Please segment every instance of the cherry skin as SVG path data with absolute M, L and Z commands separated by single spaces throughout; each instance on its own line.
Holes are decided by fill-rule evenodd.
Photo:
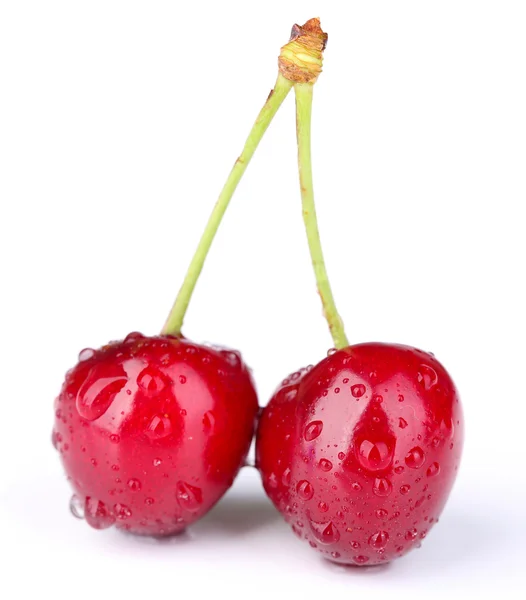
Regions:
M 457 390 L 446 370 L 431 354 L 406 346 L 366 342 L 335 351 L 313 368 L 294 373 L 282 383 L 262 413 L 257 432 L 257 461 L 266 493 L 298 536 L 331 560 L 344 564 L 367 565 L 381 564 L 403 555 L 419 544 L 436 522 L 444 506 L 456 476 L 463 444 L 463 417 Z
M 237 352 L 211 348 L 170 336 L 148 337 L 133 332 L 124 341 L 114 342 L 96 351 L 87 349 L 80 353 L 79 362 L 68 374 L 55 404 L 54 445 L 59 450 L 64 467 L 75 494 L 72 505 L 73 512 L 83 513 L 86 522 L 98 530 L 112 525 L 136 534 L 165 535 L 179 532 L 205 514 L 229 488 L 246 458 L 253 434 L 258 408 L 257 398 L 251 375 Z

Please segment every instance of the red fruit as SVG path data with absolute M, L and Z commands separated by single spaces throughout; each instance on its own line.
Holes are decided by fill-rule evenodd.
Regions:
M 444 506 L 457 473 L 463 442 L 462 410 L 454 383 L 440 363 L 430 354 L 405 346 L 374 343 L 350 346 L 333 353 L 313 368 L 294 374 L 282 383 L 263 412 L 257 432 L 257 462 L 266 492 L 298 536 L 331 560 L 347 564 L 370 565 L 386 562 L 404 554 L 419 544 L 437 520 Z
M 145 337 L 139 334 L 131 334 L 123 341 L 112 343 L 96 351 L 81 351 L 78 364 L 69 372 L 55 405 L 55 420 L 53 439 L 75 493 L 71 506 L 73 514 L 84 517 L 91 526 L 101 530 L 112 525 L 138 534 L 165 535 L 180 531 L 206 513 L 228 489 L 245 460 L 251 441 L 258 408 L 257 397 L 250 373 L 237 352 L 201 346 L 184 339 L 165 336 Z

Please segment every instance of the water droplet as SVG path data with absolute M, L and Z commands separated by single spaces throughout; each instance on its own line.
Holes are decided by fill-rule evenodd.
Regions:
M 372 535 L 369 539 L 369 545 L 377 549 L 384 548 L 389 540 L 389 534 L 385 531 L 378 531 Z
M 69 507 L 72 514 L 75 518 L 80 519 L 84 519 L 84 505 L 80 497 L 75 494 L 70 499 Z
M 335 559 L 336 559 L 340 558 L 341 554 L 338 552 L 334 552 L 336 551 L 332 552 L 331 553 L 331 557 Z
M 241 367 L 242 362 L 240 353 L 236 351 L 232 350 L 223 350 L 219 352 L 223 358 L 229 363 L 229 365 L 237 369 Z
M 404 396 L 401 394 L 399 394 L 398 397 L 398 401 L 400 402 L 404 402 Z
M 162 459 L 160 458 L 154 458 L 153 460 L 153 464 L 155 467 L 159 467 L 162 463 Z
M 145 503 L 146 505 L 150 505 L 154 504 L 155 501 L 154 498 L 150 497 L 146 497 L 148 498 L 145 498 Z
M 392 485 L 390 481 L 384 478 L 376 478 L 373 486 L 373 490 L 374 494 L 380 497 L 385 497 L 389 496 L 392 490 Z
M 79 390 L 76 399 L 76 407 L 80 416 L 89 421 L 94 421 L 105 413 L 108 409 L 116 396 L 128 382 L 127 376 L 122 366 L 117 365 L 112 368 L 113 373 L 107 373 L 107 370 L 100 369 L 96 366 L 92 368 Z
M 416 528 L 411 528 L 405 533 L 404 538 L 409 541 L 414 540 L 416 537 L 417 536 L 417 532 Z
M 336 348 L 332 348 L 327 351 L 327 356 L 333 356 L 337 351 L 337 349 Z
M 216 420 L 214 415 L 212 411 L 207 411 L 204 415 L 202 420 L 205 433 L 210 434 L 213 432 Z
M 284 396 L 285 400 L 290 401 L 294 399 L 296 397 L 298 393 L 298 389 L 296 387 L 292 387 L 294 388 L 291 388 L 286 391 Z
M 349 377 L 348 379 L 347 377 L 343 379 L 342 382 L 343 384 L 347 384 L 349 381 Z
M 399 426 L 401 429 L 405 429 L 408 425 L 407 421 L 404 418 L 400 417 L 399 420 Z
M 148 437 L 153 440 L 163 438 L 171 434 L 172 428 L 171 422 L 169 418 L 165 415 L 155 415 L 151 420 L 145 432 Z
M 111 465 L 111 470 L 114 471 L 119 471 L 120 467 L 118 466 L 120 465 L 115 464 Z
M 141 482 L 139 480 L 135 478 L 130 478 L 127 483 L 129 488 L 133 491 L 140 491 L 140 490 L 142 486 Z
M 81 350 L 78 356 L 78 358 L 79 362 L 83 362 L 88 360 L 92 358 L 95 354 L 95 350 L 94 350 L 90 348 L 86 348 L 82 350 Z
M 361 384 L 356 384 L 351 387 L 351 392 L 352 396 L 356 398 L 360 398 L 364 394 L 366 390 L 365 385 Z
M 411 490 L 410 485 L 402 485 L 400 488 L 400 493 L 404 495 L 405 495 Z
M 407 466 L 413 469 L 417 469 L 417 468 L 421 467 L 424 462 L 425 458 L 424 451 L 418 446 L 411 449 L 405 457 L 405 462 Z
M 96 467 L 98 464 L 97 460 L 95 458 L 91 458 L 91 460 L 90 461 L 93 467 Z
M 438 462 L 433 462 L 429 467 L 427 470 L 427 476 L 430 477 L 436 476 L 439 472 L 440 470 L 440 466 Z
M 321 470 L 326 472 L 330 471 L 333 467 L 333 465 L 331 461 L 327 459 L 323 458 L 321 460 L 320 458 L 318 465 Z
M 427 533 L 426 529 L 425 531 L 424 529 L 420 534 L 420 539 L 424 539 L 426 537 Z
M 289 486 L 291 481 L 291 472 L 290 468 L 286 468 L 283 473 L 282 476 L 282 482 L 284 486 Z
M 365 438 L 359 445 L 358 459 L 362 467 L 370 471 L 378 471 L 388 468 L 392 461 L 393 457 L 393 448 L 390 448 L 386 442 L 382 441 L 373 442 Z
M 182 375 L 179 375 L 179 381 L 181 385 L 185 384 L 187 380 L 186 376 Z
M 322 544 L 327 545 L 335 543 L 340 540 L 340 534 L 338 530 L 332 522 L 319 522 L 311 521 L 310 526 L 316 540 Z
M 301 480 L 297 485 L 296 490 L 299 496 L 302 500 L 307 501 L 312 498 L 314 494 L 314 490 L 312 485 L 307 480 Z
M 362 555 L 357 556 L 353 557 L 353 561 L 357 563 L 358 564 L 364 564 L 368 562 L 369 561 L 369 557 Z
M 379 404 L 383 403 L 383 396 L 378 394 L 374 394 L 372 398 L 372 401 Z
M 317 546 L 315 542 L 311 540 L 310 542 L 309 540 L 309 545 L 313 548 L 317 548 Z
M 384 509 L 379 509 L 375 511 L 375 514 L 378 519 L 383 519 L 387 518 L 388 514 L 388 511 Z
M 267 481 L 267 485 L 272 489 L 276 489 L 278 486 L 278 479 L 275 473 L 271 473 L 268 478 Z
M 394 472 L 397 474 L 400 474 L 405 470 L 403 466 L 398 466 L 394 468 Z
M 417 377 L 418 382 L 426 391 L 430 389 L 437 384 L 438 376 L 435 370 L 431 367 L 427 365 L 423 364 L 419 366 L 419 371 Z
M 353 549 L 359 549 L 361 546 L 361 544 L 357 541 L 352 541 L 350 544 Z
M 326 502 L 320 501 L 318 505 L 318 509 L 322 512 L 327 512 L 328 508 L 328 506 Z
M 120 503 L 118 503 L 114 505 L 113 509 L 115 516 L 118 520 L 125 520 L 132 516 L 132 512 L 130 508 L 124 504 Z
M 145 336 L 139 332 L 131 332 L 124 338 L 124 342 L 127 343 L 136 341 L 136 340 L 144 338 Z
M 346 455 L 345 454 L 344 452 L 339 452 L 338 455 L 338 459 L 340 460 L 344 460 Z
M 150 365 L 148 366 L 140 372 L 137 378 L 137 384 L 143 391 L 150 395 L 156 394 L 162 391 L 166 387 L 167 383 L 163 374 L 156 368 Z
M 317 438 L 321 434 L 323 427 L 323 422 L 318 420 L 310 423 L 305 427 L 304 436 L 305 441 L 311 441 Z
M 340 389 L 341 388 L 338 387 L 334 388 L 334 392 L 335 394 L 339 394 L 340 393 Z
M 85 504 L 85 519 L 88 524 L 95 529 L 100 530 L 109 528 L 115 522 L 115 518 L 103 502 L 87 496 Z
M 116 444 L 120 442 L 120 436 L 117 434 L 111 434 L 109 437 L 109 438 L 111 442 Z
M 192 512 L 198 511 L 201 506 L 203 501 L 202 496 L 202 490 L 185 482 L 179 481 L 176 486 L 176 497 L 179 504 L 182 508 Z
M 352 490 L 358 492 L 362 490 L 362 486 L 357 482 L 353 482 L 351 485 Z

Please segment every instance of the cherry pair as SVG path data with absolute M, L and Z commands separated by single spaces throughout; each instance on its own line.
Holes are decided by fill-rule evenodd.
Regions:
M 447 372 L 431 354 L 406 346 L 372 343 L 349 346 L 330 289 L 319 238 L 313 194 L 310 146 L 312 90 L 322 66 L 322 55 L 327 38 L 316 18 L 293 28 L 291 39 L 281 50 L 277 80 L 217 201 L 173 308 L 160 336 L 147 337 L 135 332 L 98 350 L 84 349 L 76 366 L 68 372 L 56 405 L 53 438 L 74 491 L 70 510 L 97 530 L 113 526 L 138 534 L 169 535 L 180 531 L 204 515 L 227 491 L 244 462 L 257 424 L 256 458 L 266 492 L 296 534 L 333 561 L 356 565 L 375 564 L 394 559 L 418 545 L 438 519 L 456 475 L 463 442 L 462 413 L 457 391 Z M 193 343 L 180 334 L 184 315 L 213 238 L 236 187 L 271 120 L 293 86 L 296 95 L 299 168 L 304 220 L 319 292 L 335 346 L 318 365 L 291 374 L 276 391 L 257 423 L 258 401 L 251 374 L 237 351 Z

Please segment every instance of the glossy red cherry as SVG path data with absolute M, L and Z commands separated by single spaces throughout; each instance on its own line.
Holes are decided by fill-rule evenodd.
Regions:
M 71 506 L 73 513 L 98 530 L 113 525 L 137 534 L 166 535 L 180 531 L 206 513 L 228 489 L 245 460 L 251 441 L 258 409 L 257 397 L 250 373 L 237 352 L 198 345 L 185 339 L 166 336 L 148 337 L 133 333 L 123 341 L 111 343 L 97 351 L 87 349 L 81 352 L 78 363 L 68 374 L 55 404 L 54 445 L 58 449 L 74 493 Z
M 463 443 L 463 421 L 461 405 L 454 383 L 442 365 L 430 354 L 406 346 L 368 343 L 349 347 L 333 353 L 313 368 L 295 373 L 283 382 L 263 412 L 257 432 L 257 465 L 261 473 L 265 491 L 297 535 L 328 558 L 341 563 L 363 565 L 379 564 L 403 555 L 419 544 L 438 520 L 456 476 Z

